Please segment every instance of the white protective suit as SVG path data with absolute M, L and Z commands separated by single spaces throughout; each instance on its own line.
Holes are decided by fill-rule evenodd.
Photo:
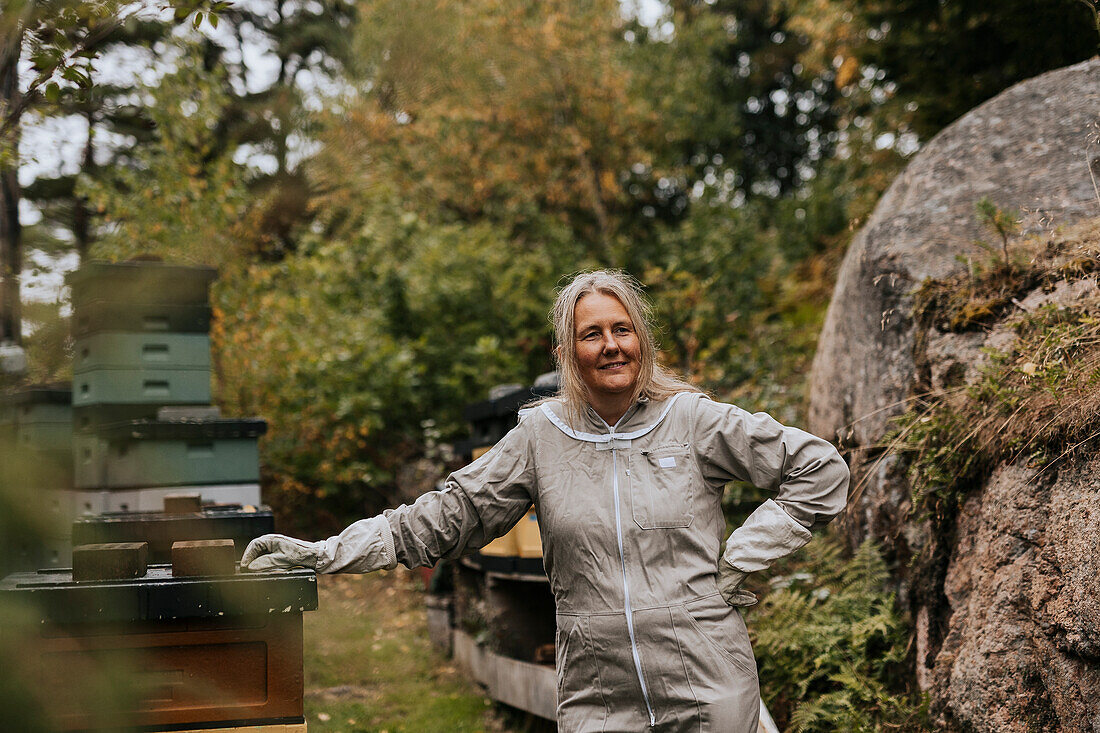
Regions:
M 519 425 L 486 454 L 449 477 L 443 490 L 424 494 L 414 503 L 356 523 L 329 541 L 293 545 L 264 537 L 250 545 L 242 564 L 273 549 L 285 556 L 259 557 L 252 569 L 295 559 L 323 572 L 362 571 L 403 564 L 415 568 L 479 548 L 509 530 L 534 503 L 542 535 L 545 567 L 557 605 L 558 729 L 563 733 L 660 731 L 664 732 L 755 733 L 759 708 L 759 689 L 755 662 L 742 615 L 728 603 L 746 605 L 756 600 L 736 587 L 745 574 L 764 568 L 810 541 L 810 528 L 830 521 L 845 505 L 850 472 L 833 446 L 807 433 L 695 393 L 681 393 L 663 402 L 641 400 L 611 428 L 589 408 L 581 425 L 567 426 L 562 405 L 552 401 L 522 412 Z M 733 478 L 778 491 L 731 534 L 722 553 L 724 521 L 720 503 L 724 485 Z

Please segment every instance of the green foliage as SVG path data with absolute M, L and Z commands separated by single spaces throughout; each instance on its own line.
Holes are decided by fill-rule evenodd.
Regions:
M 838 96 L 834 69 L 806 65 L 802 58 L 812 43 L 811 36 L 799 28 L 789 3 L 778 0 L 717 0 L 712 2 L 670 1 L 666 19 L 674 29 L 672 38 L 639 25 L 630 30 L 635 39 L 637 68 L 662 69 L 662 73 L 639 76 L 639 94 L 652 99 L 660 115 L 664 140 L 658 140 L 659 160 L 673 169 L 658 164 L 650 184 L 655 186 L 656 205 L 672 209 L 666 215 L 683 211 L 702 191 L 726 201 L 757 196 L 775 197 L 796 191 L 830 155 L 837 140 Z
M 493 223 L 514 238 L 517 249 L 571 247 L 572 271 L 591 258 L 603 264 L 621 264 L 618 247 L 629 247 L 636 229 L 623 178 L 632 165 L 645 166 L 650 156 L 643 143 L 653 137 L 653 120 L 644 99 L 629 94 L 633 70 L 626 64 L 614 31 L 621 20 L 618 2 L 544 2 L 520 12 L 487 0 L 440 5 L 432 0 L 379 0 L 363 4 L 356 44 L 358 94 L 324 119 L 323 148 L 312 170 L 323 190 L 322 209 L 357 205 L 345 199 L 380 189 L 431 220 Z
M 770 592 L 750 614 L 762 690 L 770 709 L 778 713 L 790 711 L 788 730 L 802 732 L 922 730 L 926 724 L 924 701 L 903 683 L 909 647 L 909 624 L 896 608 L 894 593 L 888 590 L 890 573 L 877 548 L 868 539 L 851 558 L 844 559 L 838 542 L 819 537 L 812 557 L 785 564 L 786 574 L 772 578 L 771 584 L 779 588 Z
M 1018 213 L 999 209 L 988 197 L 984 197 L 976 203 L 976 209 L 979 221 L 998 235 L 1001 241 L 1004 267 L 1008 267 L 1010 263 L 1008 248 L 1009 238 L 1017 234 L 1019 230 L 1020 221 Z
M 1091 13 L 1094 26 L 1099 37 L 1100 35 L 1100 3 L 1095 0 L 1079 0 Z
M 883 71 L 897 86 L 900 102 L 914 104 L 913 126 L 922 137 L 930 136 L 977 105 L 1015 83 L 1047 71 L 1087 59 L 1097 53 L 1096 10 L 1083 0 L 1010 0 L 993 4 L 981 2 L 943 2 L 939 0 L 851 0 L 850 5 L 868 29 L 857 42 L 856 51 L 861 61 Z
M 89 61 L 97 57 L 104 42 L 125 23 L 137 19 L 145 9 L 142 4 L 107 0 L 92 2 L 76 0 L 51 0 L 44 2 L 18 1 L 5 3 L 0 28 L 0 66 L 4 66 L 13 58 L 24 57 L 28 63 L 29 77 L 17 103 L 0 107 L 0 138 L 7 142 L 8 134 L 16 128 L 24 112 L 42 97 L 52 104 L 60 101 L 65 87 L 91 88 L 94 84 L 90 71 Z M 176 25 L 191 17 L 196 28 L 206 20 L 215 25 L 219 14 L 226 10 L 229 4 L 218 0 L 175 0 L 162 5 L 172 9 Z
M 139 94 L 150 95 L 149 113 L 156 130 L 155 141 L 135 153 L 132 165 L 96 178 L 82 176 L 76 190 L 102 218 L 103 227 L 91 252 L 95 257 L 116 260 L 151 254 L 175 261 L 216 265 L 235 259 L 243 226 L 248 224 L 249 202 L 244 169 L 235 163 L 217 136 L 218 123 L 229 101 L 221 71 L 206 71 L 200 62 L 201 47 L 183 46 L 184 62 L 152 86 L 137 89 Z
M 639 273 L 655 301 L 660 322 L 666 326 L 661 339 L 666 363 L 723 397 L 772 412 L 781 419 L 798 422 L 804 405 L 803 388 L 831 292 L 840 254 L 851 233 L 850 220 L 863 216 L 872 197 L 866 192 L 880 182 L 860 179 L 862 171 L 853 163 L 832 161 L 797 195 L 775 200 L 760 198 L 736 208 L 716 202 L 698 201 L 678 224 L 659 225 L 654 245 L 635 247 Z M 886 159 L 879 170 L 886 170 L 892 163 Z
M 35 594 L 0 592 L 0 658 L 5 662 L 0 672 L 0 705 L 4 706 L 4 730 L 48 733 L 65 727 L 55 698 L 60 682 L 69 701 L 78 701 L 69 708 L 88 711 L 90 728 L 121 729 L 118 710 L 134 710 L 135 677 L 126 655 L 115 655 L 105 660 L 69 659 L 68 679 L 42 673 L 51 664 L 42 665 L 43 603 Z M 71 529 L 53 504 L 57 501 L 54 488 L 61 477 L 72 474 L 65 457 L 47 452 L 28 452 L 25 445 L 16 441 L 9 414 L 0 417 L 0 577 L 35 567 L 45 567 L 56 561 L 43 546 L 53 545 Z
M 381 202 L 358 230 L 333 241 L 315 235 L 303 240 L 301 251 L 277 264 L 256 264 L 227 272 L 217 289 L 218 322 L 215 335 L 221 401 L 231 412 L 265 415 L 273 424 L 263 450 L 276 489 L 275 502 L 302 526 L 313 520 L 334 527 L 350 517 L 378 511 L 395 503 L 394 478 L 398 465 L 417 454 L 424 441 L 425 420 L 448 437 L 460 429 L 462 407 L 499 382 L 527 382 L 549 367 L 548 328 L 543 307 L 551 299 L 554 280 L 550 264 L 535 254 L 515 253 L 507 239 L 491 226 L 435 225 Z
M 27 353 L 28 372 L 25 376 L 27 383 L 47 383 L 71 380 L 72 370 L 72 344 L 70 336 L 70 319 L 62 315 L 61 303 L 25 303 L 23 313 L 29 333 L 25 336 L 23 346 Z

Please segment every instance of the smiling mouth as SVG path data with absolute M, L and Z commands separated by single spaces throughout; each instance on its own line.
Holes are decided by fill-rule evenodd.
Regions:
M 626 366 L 627 362 L 623 361 L 603 365 L 598 368 L 601 370 L 613 369 Z

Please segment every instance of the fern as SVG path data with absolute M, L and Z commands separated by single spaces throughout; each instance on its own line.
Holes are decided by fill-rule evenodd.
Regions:
M 845 559 L 837 542 L 822 538 L 815 556 L 790 575 L 773 579 L 773 585 L 783 585 L 790 578 L 813 578 L 809 581 L 791 580 L 787 586 L 766 595 L 754 620 L 755 645 L 760 664 L 761 686 L 770 706 L 779 711 L 791 708 L 788 730 L 803 733 L 834 731 L 919 730 L 925 725 L 924 702 L 896 682 L 909 677 L 905 672 L 909 633 L 906 619 L 896 610 L 894 594 L 886 588 L 890 570 L 873 543 L 867 540 L 851 558 Z

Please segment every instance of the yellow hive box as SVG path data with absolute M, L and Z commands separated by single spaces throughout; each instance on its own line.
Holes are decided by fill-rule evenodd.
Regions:
M 481 553 L 488 556 L 505 557 L 538 558 L 542 556 L 542 546 L 536 512 L 532 509 L 506 534 L 496 539 L 481 549 Z

